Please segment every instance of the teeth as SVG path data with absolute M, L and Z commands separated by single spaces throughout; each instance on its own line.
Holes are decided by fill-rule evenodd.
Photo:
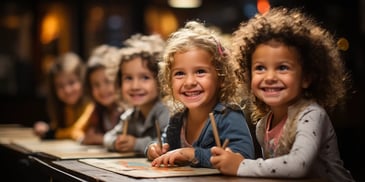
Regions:
M 273 88 L 266 88 L 265 91 L 271 92 L 278 91 L 281 89 Z
M 190 96 L 195 96 L 200 94 L 200 92 L 196 91 L 198 92 L 185 92 L 185 95 Z

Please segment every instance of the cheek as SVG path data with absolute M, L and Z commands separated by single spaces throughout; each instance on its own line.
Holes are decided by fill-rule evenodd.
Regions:
M 120 89 L 120 92 L 122 96 L 126 94 L 128 89 L 127 88 L 125 85 L 122 85 Z
M 174 94 L 178 92 L 180 85 L 178 81 L 172 81 L 171 88 L 172 93 Z
M 251 83 L 250 84 L 251 88 L 255 88 L 255 86 L 257 86 L 259 82 L 259 81 L 258 77 L 253 76 L 251 79 Z
M 65 94 L 61 89 L 57 89 L 56 92 L 57 97 L 62 100 L 63 100 L 63 98 Z
M 95 97 L 97 97 L 99 92 L 97 88 L 93 88 L 92 91 L 92 95 Z

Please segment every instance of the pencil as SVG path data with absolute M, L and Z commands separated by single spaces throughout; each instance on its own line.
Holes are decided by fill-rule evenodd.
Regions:
M 156 120 L 155 123 L 157 138 L 159 147 L 162 148 L 162 145 L 161 134 L 159 122 Z
M 210 120 L 212 125 L 212 128 L 216 144 L 218 147 L 221 147 L 221 145 L 218 132 L 216 123 L 214 117 L 213 113 L 209 113 Z
M 122 134 L 125 135 L 127 135 L 128 125 L 128 120 L 124 120 L 123 126 L 123 130 Z
M 224 149 L 228 146 L 229 142 L 229 139 L 226 138 L 222 146 L 223 150 Z

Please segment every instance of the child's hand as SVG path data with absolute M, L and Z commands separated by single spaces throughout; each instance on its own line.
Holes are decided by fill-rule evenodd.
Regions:
M 119 135 L 116 140 L 114 144 L 115 150 L 121 152 L 129 152 L 134 151 L 135 141 L 136 143 L 136 138 L 134 136 L 130 135 Z
M 147 156 L 148 160 L 152 160 L 158 157 L 167 152 L 169 148 L 169 144 L 165 143 L 162 145 L 162 149 L 158 144 L 159 143 L 152 143 L 154 144 L 150 144 L 147 151 Z
M 210 159 L 210 163 L 211 162 L 213 167 L 216 168 L 224 174 L 227 175 L 237 175 L 237 171 L 240 164 L 244 159 L 244 158 L 241 154 L 237 153 L 233 153 L 229 148 L 224 149 L 219 147 L 212 147 L 211 149 L 211 153 L 212 155 Z
M 91 128 L 89 129 L 85 132 L 85 135 L 82 141 L 81 140 L 81 144 L 88 145 L 101 144 L 103 141 L 103 134 L 98 133 L 94 130 L 96 129 Z
M 38 121 L 34 124 L 33 129 L 33 133 L 38 136 L 41 137 L 45 135 L 45 133 L 49 130 L 49 126 L 46 122 L 40 121 Z
M 186 163 L 192 161 L 194 157 L 194 148 L 182 148 L 171 151 L 170 151 L 158 157 L 152 161 L 151 165 L 154 167 L 158 167 L 162 165 L 163 165 L 166 167 L 175 165 L 175 163 Z

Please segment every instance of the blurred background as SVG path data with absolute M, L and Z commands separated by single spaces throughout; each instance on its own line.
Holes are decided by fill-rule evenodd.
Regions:
M 346 167 L 350 170 L 357 181 L 364 181 L 364 164 L 361 149 L 364 145 L 364 118 L 360 116 L 365 107 L 364 77 L 365 71 L 365 0 L 323 0 L 319 1 L 301 0 L 158 0 L 64 0 L 60 1 L 52 0 L 1 0 L 0 6 L 0 124 L 19 123 L 31 127 L 35 121 L 48 119 L 45 106 L 45 91 L 44 84 L 46 70 L 58 55 L 67 51 L 73 51 L 77 53 L 86 61 L 92 49 L 101 44 L 108 44 L 120 47 L 123 40 L 136 33 L 150 34 L 157 33 L 165 38 L 180 27 L 188 20 L 199 19 L 205 21 L 208 25 L 216 27 L 223 33 L 229 35 L 237 28 L 240 22 L 245 21 L 258 12 L 264 11 L 268 8 L 277 6 L 300 7 L 312 15 L 339 39 L 343 38 L 349 42 L 349 48 L 342 51 L 344 59 L 353 79 L 352 87 L 348 98 L 344 106 L 339 107 L 331 116 L 337 133 L 342 158 Z

